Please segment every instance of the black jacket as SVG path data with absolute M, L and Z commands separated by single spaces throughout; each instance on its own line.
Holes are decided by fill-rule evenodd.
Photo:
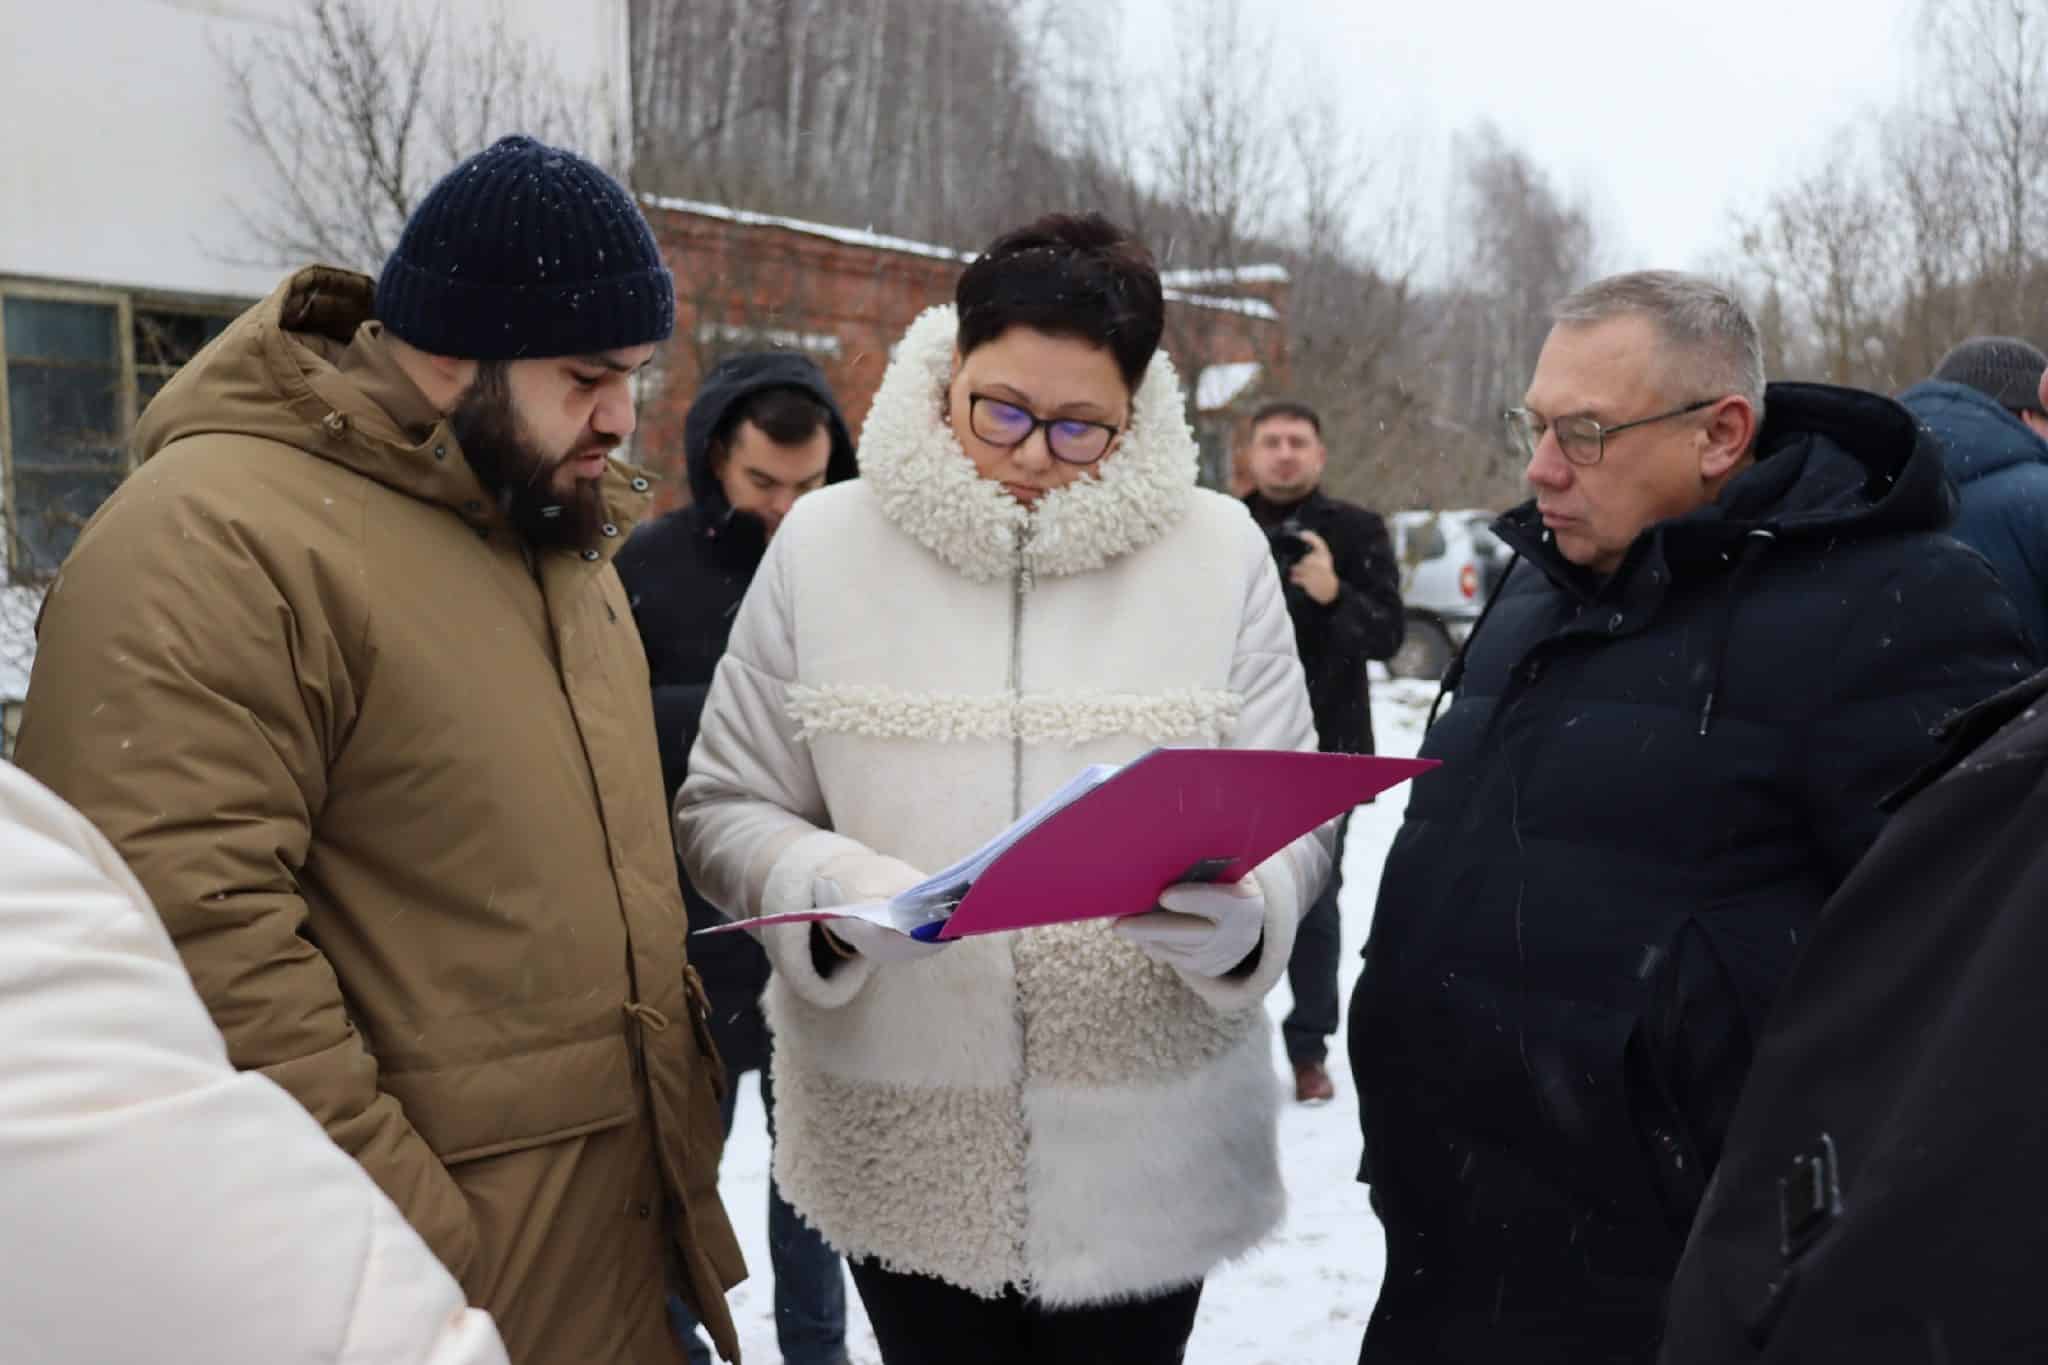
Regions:
M 828 483 L 856 475 L 854 445 L 823 375 L 809 358 L 789 353 L 760 353 L 730 357 L 708 374 L 684 422 L 685 463 L 693 501 L 638 528 L 615 558 L 616 569 L 627 591 L 648 658 L 666 796 L 671 807 L 685 775 L 708 690 L 742 599 L 766 551 L 765 529 L 758 519 L 734 513 L 711 466 L 711 437 L 729 410 L 745 397 L 768 388 L 795 387 L 810 393 L 828 408 L 832 440 Z M 721 1025 L 750 1024 L 758 1017 L 758 997 L 767 980 L 767 958 L 751 937 L 735 933 L 691 940 L 690 957 L 703 977 Z M 721 1041 L 735 1070 L 757 1065 L 758 1028 L 749 1028 L 753 1042 L 722 1028 Z M 692 930 L 724 922 L 725 917 L 701 897 L 684 876 L 683 887 Z
M 1391 657 L 1401 646 L 1405 625 L 1398 567 L 1385 523 L 1376 513 L 1357 505 L 1331 498 L 1317 490 L 1296 504 L 1282 506 L 1254 493 L 1245 500 L 1256 521 L 1271 535 L 1290 518 L 1329 543 L 1340 584 L 1338 596 L 1329 605 L 1320 604 L 1286 578 L 1288 560 L 1282 559 L 1282 581 L 1307 679 L 1320 748 L 1325 752 L 1372 753 L 1374 749 L 1366 661 Z
M 1751 1060 L 1752 1042 L 1824 903 L 1880 832 L 1880 799 L 1936 754 L 1933 726 L 2033 671 L 2013 608 L 1982 559 L 1939 532 L 1955 509 L 1939 457 L 1902 407 L 1876 395 L 1812 385 L 1773 385 L 1757 461 L 1710 506 L 1647 530 L 1606 582 L 1564 561 L 1529 504 L 1495 528 L 1524 561 L 1507 578 L 1446 685 L 1457 695 L 1421 749 L 1445 766 L 1419 779 L 1387 863 L 1350 1029 L 1370 1181 L 1388 1233 L 1385 1288 L 1367 1334 L 1373 1361 L 1648 1361 L 1654 1353 L 1662 1298 Z
M 2048 957 L 2048 708 L 2048 675 L 2041 675 L 1956 725 L 1955 746 L 1826 909 L 1774 1012 L 1671 1294 L 1664 1365 L 1806 1365 L 2048 1360 L 2040 1268 L 2048 1256 L 2048 1124 L 2041 1075 L 2048 1039 L 2042 977 Z

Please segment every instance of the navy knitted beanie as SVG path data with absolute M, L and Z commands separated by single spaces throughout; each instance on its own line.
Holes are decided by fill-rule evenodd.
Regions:
M 490 360 L 594 354 L 666 340 L 674 329 L 674 286 L 646 220 L 626 189 L 583 158 L 523 136 L 508 136 L 455 168 L 420 201 L 376 283 L 375 314 L 391 334 L 428 353 L 465 359 Z

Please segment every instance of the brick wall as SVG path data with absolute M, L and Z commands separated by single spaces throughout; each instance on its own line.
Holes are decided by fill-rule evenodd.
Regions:
M 743 214 L 713 206 L 652 199 L 646 211 L 677 284 L 677 332 L 657 361 L 657 372 L 643 398 L 635 460 L 666 475 L 660 503 L 665 509 L 688 497 L 681 473 L 683 420 L 702 375 L 721 355 L 740 349 L 800 349 L 818 362 L 833 386 L 856 438 L 897 340 L 922 309 L 949 301 L 962 261 L 950 250 L 849 229 Z M 1264 366 L 1263 382 L 1241 393 L 1228 408 L 1204 415 L 1198 427 L 1219 452 L 1230 449 L 1229 429 L 1246 404 L 1284 380 L 1286 281 L 1262 278 L 1252 283 L 1179 290 L 1169 303 L 1165 344 L 1188 383 L 1208 365 L 1251 362 Z

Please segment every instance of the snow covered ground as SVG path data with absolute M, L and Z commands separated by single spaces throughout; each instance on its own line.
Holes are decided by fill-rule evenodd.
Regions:
M 1252 1256 L 1211 1276 L 1187 1358 L 1189 1365 L 1352 1365 L 1385 1266 L 1383 1238 L 1355 1176 L 1360 1144 L 1357 1109 L 1340 1029 L 1330 1058 L 1339 1093 L 1335 1103 L 1312 1109 L 1288 1103 L 1281 1118 L 1282 1163 L 1289 1194 L 1289 1217 L 1275 1239 Z M 748 1077 L 722 1170 L 721 1189 L 753 1274 L 730 1298 L 745 1355 L 750 1362 L 777 1361 L 765 1222 L 768 1145 L 755 1077 Z M 1405 787 L 1358 811 L 1350 826 L 1343 897 L 1342 999 L 1347 1007 L 1376 895 L 1381 864 L 1405 807 Z M 1380 683 L 1374 689 L 1374 721 L 1380 752 L 1400 756 L 1415 753 L 1435 685 L 1412 682 Z M 880 1358 L 849 1280 L 850 1348 L 857 1365 L 876 1365 Z M 1291 1003 L 1284 981 L 1269 999 L 1276 1071 L 1287 1071 L 1276 1028 Z

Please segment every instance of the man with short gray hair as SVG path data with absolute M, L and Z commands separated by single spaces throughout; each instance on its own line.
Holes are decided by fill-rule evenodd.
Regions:
M 1880 799 L 1936 755 L 1934 725 L 2032 672 L 2031 646 L 1986 564 L 1941 533 L 1955 509 L 1938 454 L 1904 408 L 1878 395 L 1811 384 L 1764 385 L 1756 330 L 1738 302 L 1711 281 L 1660 271 L 1601 280 L 1561 303 L 1524 399 L 1506 417 L 1535 497 L 1494 528 L 1519 557 L 1444 684 L 1454 699 L 1421 750 L 1444 765 L 1415 782 L 1406 821 L 1390 852 L 1350 1028 L 1372 1197 L 1387 1229 L 1387 1270 L 1362 1357 L 1374 1364 L 1652 1360 L 1663 1298 L 1748 1069 L 1754 1037 L 1823 903 L 1880 832 Z

